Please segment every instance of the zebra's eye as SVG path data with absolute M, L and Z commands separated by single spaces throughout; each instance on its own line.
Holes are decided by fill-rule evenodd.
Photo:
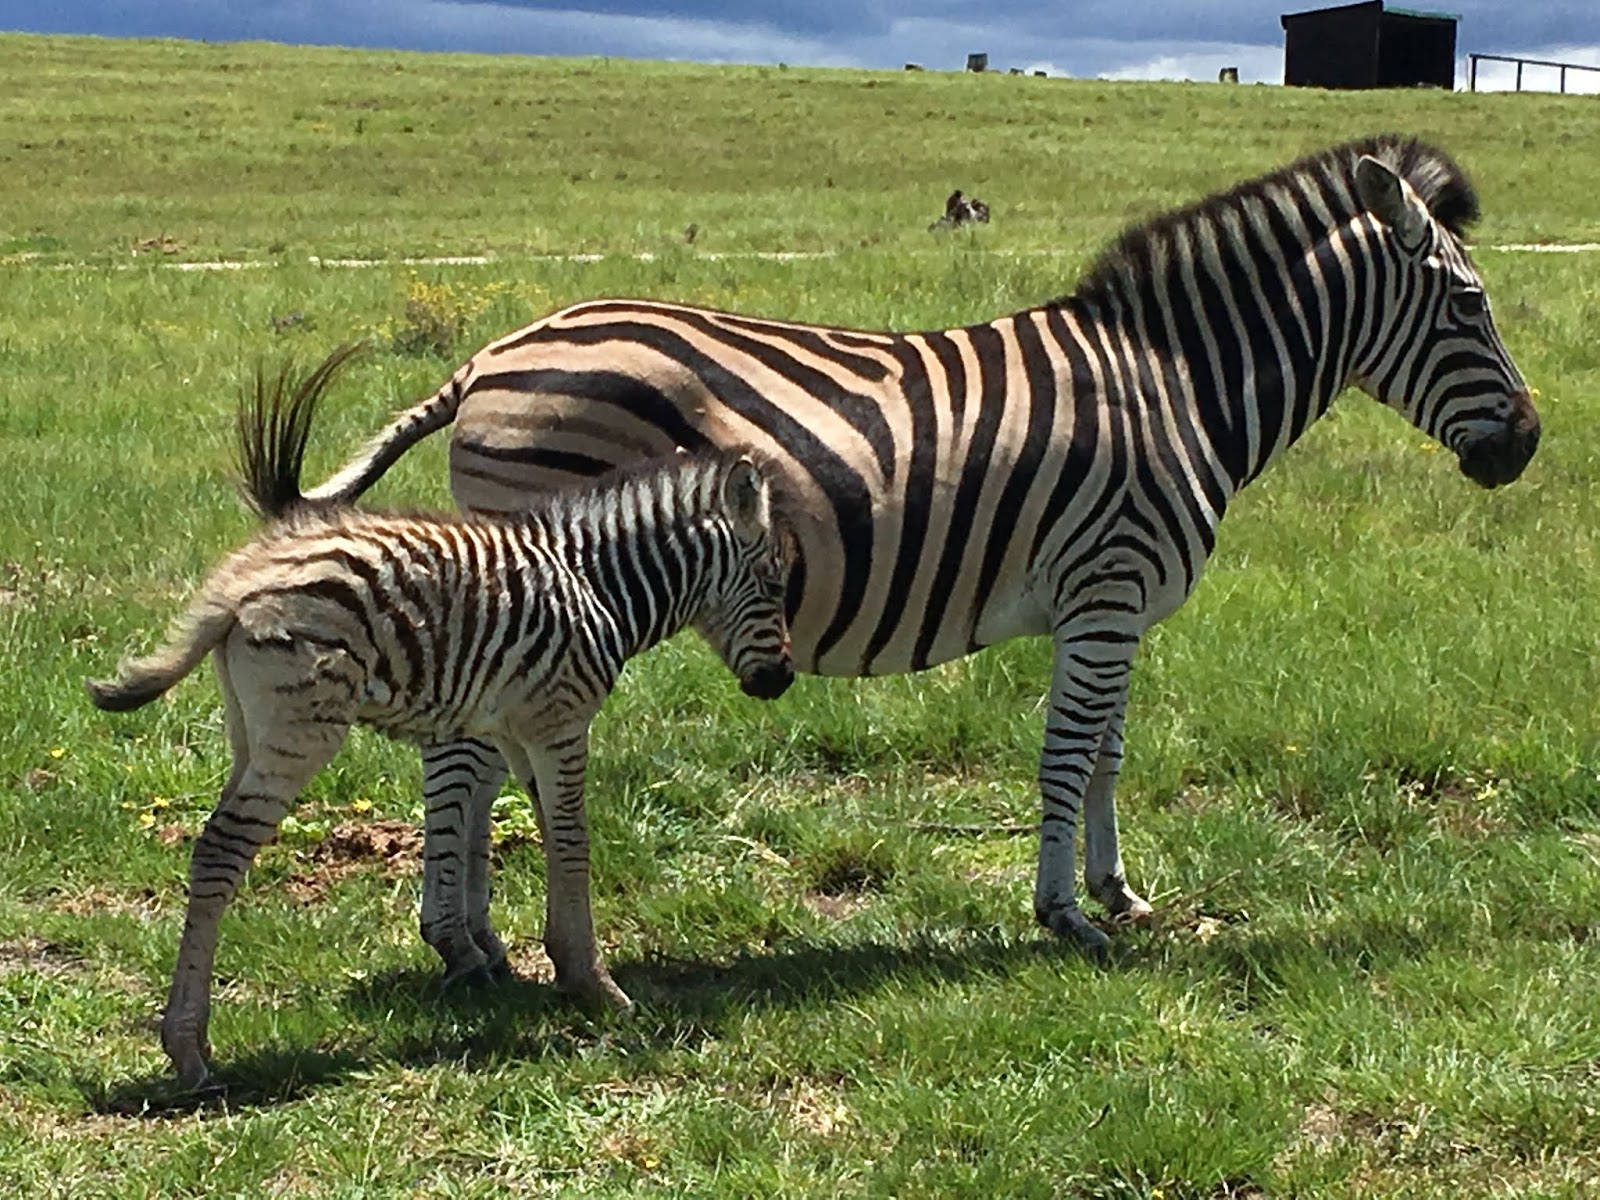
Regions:
M 1484 293 L 1480 288 L 1462 288 L 1453 292 L 1450 299 L 1452 312 L 1458 323 L 1471 323 L 1483 319 L 1487 309 Z

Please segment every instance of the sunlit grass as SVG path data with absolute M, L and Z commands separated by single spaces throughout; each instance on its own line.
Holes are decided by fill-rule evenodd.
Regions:
M 351 337 L 375 342 L 323 412 L 309 473 L 319 476 L 482 342 L 570 299 L 634 293 L 863 326 L 927 327 L 983 318 L 1066 291 L 1085 256 L 1122 221 L 1338 137 L 1390 126 L 1436 136 L 1476 173 L 1486 204 L 1485 239 L 1594 237 L 1587 101 L 1076 83 L 0 38 L 1 147 L 52 187 L 0 173 L 6 254 L 37 256 L 0 267 L 0 470 L 8 484 L 0 516 L 0 1073 L 0 1178 L 25 1194 L 553 1194 L 1579 1197 L 1593 1194 L 1600 922 L 1600 671 L 1592 654 L 1600 296 L 1591 259 L 1480 253 L 1496 313 L 1545 414 L 1545 440 L 1524 481 L 1492 495 L 1470 485 L 1410 427 L 1355 394 L 1236 504 L 1193 601 L 1149 639 L 1135 674 L 1121 812 L 1132 880 L 1164 907 L 1158 930 L 1119 937 L 1111 970 L 1097 972 L 1032 927 L 1034 777 L 1049 649 L 1019 642 L 914 678 L 801 682 L 775 705 L 748 702 L 696 642 L 679 641 L 635 663 L 597 727 L 591 783 L 597 925 L 638 1018 L 590 1022 L 541 983 L 542 860 L 524 800 L 503 800 L 495 911 L 525 978 L 489 996 L 441 996 L 414 926 L 418 876 L 408 859 L 330 861 L 323 835 L 342 824 L 416 820 L 419 770 L 409 749 L 358 734 L 258 863 L 224 925 L 213 1036 L 227 1097 L 198 1105 L 171 1087 L 153 1028 L 179 932 L 187 851 L 228 766 L 214 686 L 201 674 L 162 704 L 118 720 L 90 710 L 79 682 L 153 639 L 210 561 L 249 530 L 226 479 L 233 388 L 258 357 L 314 359 Z M 374 499 L 447 504 L 443 441 L 408 455 Z M 307 255 L 497 251 L 490 266 L 316 270 Z M 243 274 L 176 273 L 128 247 L 162 233 L 184 243 L 176 258 L 235 254 L 284 264 Z M 941 241 L 924 228 L 957 183 L 995 204 L 992 227 Z M 654 261 L 532 262 L 527 250 L 657 250 Z M 829 259 L 780 262 L 707 258 L 706 248 L 836 250 Z

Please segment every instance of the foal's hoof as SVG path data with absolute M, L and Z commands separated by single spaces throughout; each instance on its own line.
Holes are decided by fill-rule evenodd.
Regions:
M 441 988 L 446 993 L 465 990 L 476 992 L 492 987 L 501 977 L 496 975 L 494 969 L 487 964 L 476 964 L 472 966 L 454 969 L 447 972 L 443 978 Z
M 199 1092 L 207 1088 L 211 1075 L 205 1056 L 198 1047 L 193 1046 L 175 1050 L 168 1050 L 180 1085 L 188 1092 Z

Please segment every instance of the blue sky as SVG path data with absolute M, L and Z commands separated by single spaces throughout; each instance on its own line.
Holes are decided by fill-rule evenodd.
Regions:
M 993 0 L 980 4 L 938 0 L 817 0 L 779 5 L 766 0 L 299 0 L 0 0 L 0 30 L 283 42 L 410 49 L 687 59 L 703 61 L 896 68 L 908 60 L 943 69 L 958 69 L 969 51 L 986 51 L 995 68 L 1019 67 L 1087 77 L 1215 79 L 1219 66 L 1238 66 L 1244 81 L 1279 82 L 1282 69 L 1280 13 L 1319 6 L 1272 0 Z M 1600 1 L 1414 0 L 1410 7 L 1446 9 L 1462 16 L 1457 47 L 1462 52 L 1517 53 L 1600 65 Z M 1505 77 L 1500 69 L 1485 69 L 1491 85 Z

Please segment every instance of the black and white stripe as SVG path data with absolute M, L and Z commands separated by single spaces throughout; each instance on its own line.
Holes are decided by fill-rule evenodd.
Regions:
M 1046 925 L 1097 949 L 1105 939 L 1079 912 L 1071 879 L 1078 819 L 1084 813 L 1087 887 L 1117 918 L 1141 918 L 1149 908 L 1124 882 L 1112 802 L 1129 665 L 1142 633 L 1177 608 L 1195 585 L 1231 497 L 1291 445 L 1346 386 L 1358 385 L 1455 452 L 1465 475 L 1488 487 L 1516 479 L 1537 446 L 1538 421 L 1522 379 L 1501 342 L 1462 240 L 1477 200 L 1460 169 L 1437 148 L 1383 136 L 1336 147 L 1128 230 L 1062 299 L 970 327 L 918 333 L 874 332 L 792 324 L 664 303 L 604 299 L 561 310 L 480 350 L 439 392 L 403 414 L 317 494 L 359 495 L 418 438 L 454 422 L 450 478 L 460 506 L 478 512 L 513 512 L 538 490 L 675 446 L 751 445 L 774 464 L 792 505 L 800 558 L 788 589 L 795 658 L 802 671 L 844 676 L 915 671 L 1019 635 L 1051 635 L 1057 650 L 1040 776 L 1044 824 L 1035 910 Z M 496 766 L 480 750 L 435 746 L 428 753 L 430 807 L 455 802 L 472 818 L 437 832 L 442 852 L 480 857 Z M 485 921 L 481 893 L 465 901 Z
M 561 986 L 587 1001 L 621 1007 L 629 1003 L 602 963 L 590 918 L 588 837 L 584 801 L 588 729 L 627 659 L 693 622 L 751 695 L 776 697 L 793 677 L 783 610 L 787 565 L 765 478 L 749 459 L 723 450 L 639 465 L 606 479 L 552 495 L 515 517 L 429 517 L 373 513 L 301 498 L 298 481 L 312 409 L 348 353 L 341 350 L 292 391 L 287 373 L 270 389 L 262 381 L 240 417 L 246 498 L 270 521 L 265 531 L 214 570 L 162 649 L 122 665 L 116 680 L 88 685 L 97 706 L 118 711 L 140 707 L 176 684 L 210 652 L 217 664 L 234 761 L 229 780 L 192 853 L 188 912 L 163 1026 L 163 1042 L 183 1081 L 195 1086 L 207 1077 L 209 996 L 218 922 L 241 878 L 307 782 L 333 758 L 355 723 L 427 746 L 460 744 L 432 773 L 469 793 L 510 766 L 535 798 L 548 862 L 546 943 Z M 487 976 L 504 967 L 504 947 L 461 922 L 424 925 L 459 974 Z M 430 862 L 426 877 L 436 891 L 467 887 Z M 487 864 L 478 858 L 470 886 L 487 897 Z M 487 825 L 489 796 L 459 816 Z

